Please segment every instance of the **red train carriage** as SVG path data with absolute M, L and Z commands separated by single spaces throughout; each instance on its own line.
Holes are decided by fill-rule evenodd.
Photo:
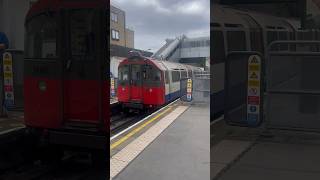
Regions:
M 109 72 L 109 64 L 107 61 L 108 30 L 106 9 L 109 5 L 106 0 L 83 0 L 79 1 L 61 0 L 39 0 L 29 11 L 27 15 L 25 24 L 26 28 L 25 47 L 25 72 L 24 85 L 25 107 L 25 124 L 29 129 L 42 135 L 51 143 L 102 149 L 107 148 L 106 144 L 109 125 L 109 88 L 107 72 Z
M 161 106 L 180 97 L 180 80 L 186 78 L 192 77 L 193 71 L 201 71 L 201 68 L 197 68 L 195 67 L 177 63 L 173 63 L 165 61 L 159 61 L 154 59 L 143 57 L 140 53 L 136 52 L 131 52 L 128 58 L 124 60 L 119 64 L 118 87 L 117 94 L 119 103 L 122 103 L 123 107 L 128 108 L 136 108 L 140 109 L 156 107 Z

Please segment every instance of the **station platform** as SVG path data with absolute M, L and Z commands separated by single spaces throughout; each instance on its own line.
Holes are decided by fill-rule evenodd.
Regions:
M 113 105 L 118 103 L 118 101 L 117 97 L 112 97 L 114 98 L 110 98 L 110 105 Z
M 0 144 L 11 140 L 9 139 L 12 137 L 14 138 L 17 134 L 18 133 L 22 133 L 22 131 L 25 127 L 23 123 L 24 116 L 23 112 L 17 111 L 12 111 L 8 112 L 8 117 L 0 117 Z
M 201 106 L 180 103 L 172 105 L 170 110 L 165 109 L 154 116 L 149 117 L 153 119 L 160 116 L 159 120 L 148 127 L 132 139 L 126 138 L 130 142 L 125 142 L 122 147 L 113 148 L 113 144 L 117 143 L 117 141 L 111 141 L 110 174 L 111 179 L 116 180 L 139 180 L 143 179 L 158 180 L 183 180 L 206 179 L 210 179 L 210 136 L 209 132 L 210 125 L 209 106 Z M 127 133 L 132 134 L 138 131 L 138 127 Z
M 258 180 L 281 180 L 285 179 L 296 180 L 306 179 L 311 180 L 316 180 L 320 179 L 320 158 L 319 154 L 320 148 L 320 133 L 278 130 L 273 129 L 268 131 L 267 136 L 265 131 L 261 129 L 238 127 L 232 127 L 225 125 L 222 120 L 221 122 L 214 125 L 215 134 L 212 138 L 211 142 L 215 142 L 211 146 L 211 179 L 216 180 L 232 180 L 237 179 Z

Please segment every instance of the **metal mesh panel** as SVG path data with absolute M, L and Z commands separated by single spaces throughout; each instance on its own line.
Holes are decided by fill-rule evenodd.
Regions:
M 210 72 L 206 72 L 198 73 L 197 72 L 194 74 L 193 83 L 193 101 L 196 103 L 210 103 Z
M 315 53 L 314 48 L 320 44 L 320 42 L 304 42 L 300 41 L 293 42 L 276 42 L 273 44 L 288 44 L 296 46 L 298 51 L 294 52 L 277 52 L 273 51 L 268 53 L 267 77 L 268 77 L 266 93 L 267 100 L 267 104 L 266 118 L 268 127 L 288 129 L 293 129 L 319 131 L 320 129 L 320 83 L 317 81 L 320 76 L 319 66 L 320 68 L 320 53 Z

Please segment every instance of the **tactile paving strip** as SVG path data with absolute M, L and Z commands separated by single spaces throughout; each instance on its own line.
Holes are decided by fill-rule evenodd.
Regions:
M 152 142 L 172 123 L 189 107 L 185 106 L 180 106 L 175 109 L 175 110 L 164 117 L 158 122 L 145 132 L 139 137 L 133 141 L 110 159 L 110 177 L 111 179 L 116 176 L 133 160 Z

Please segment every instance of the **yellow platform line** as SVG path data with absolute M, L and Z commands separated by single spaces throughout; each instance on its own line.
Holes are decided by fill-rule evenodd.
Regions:
M 149 124 L 156 120 L 161 116 L 167 112 L 171 109 L 172 109 L 172 107 L 168 107 L 168 108 L 155 116 L 138 127 L 120 139 L 112 144 L 111 143 L 110 150 L 112 150 L 124 142 L 131 137 L 137 133 Z

